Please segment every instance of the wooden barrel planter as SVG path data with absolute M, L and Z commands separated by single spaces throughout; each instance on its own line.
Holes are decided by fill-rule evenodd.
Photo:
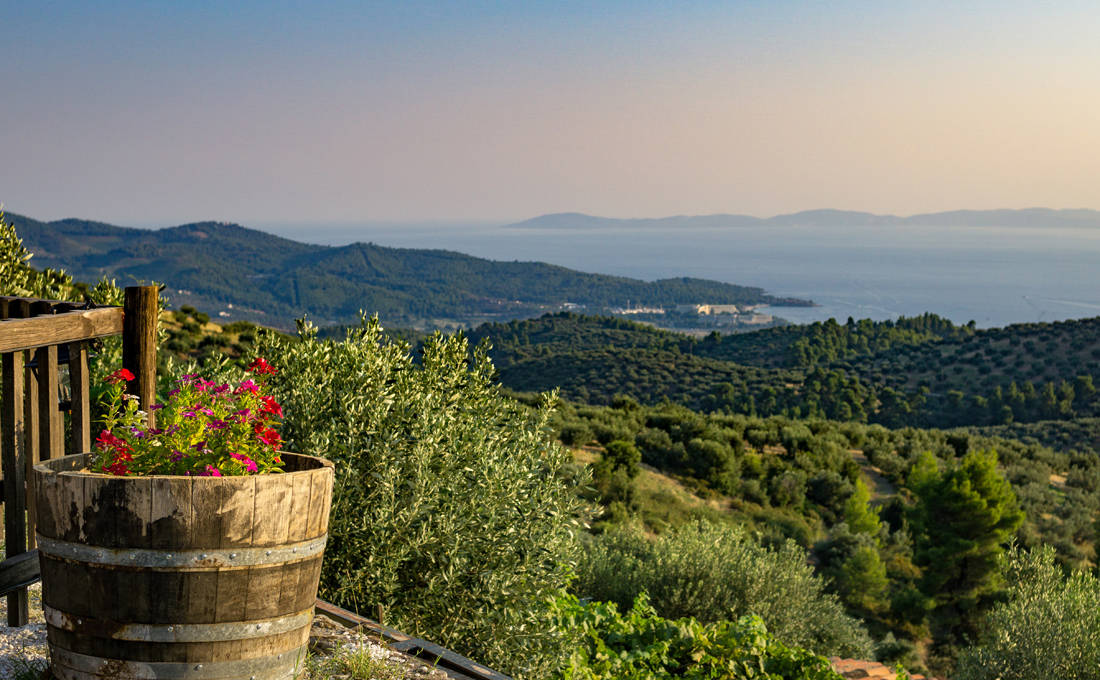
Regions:
M 238 477 L 116 477 L 84 472 L 89 454 L 52 459 L 35 467 L 38 543 L 52 672 L 58 680 L 116 679 L 289 680 L 303 667 L 325 543 L 333 478 L 333 464 L 320 458 L 284 453 L 286 473 Z

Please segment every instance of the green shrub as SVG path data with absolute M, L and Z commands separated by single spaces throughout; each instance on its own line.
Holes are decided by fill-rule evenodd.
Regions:
M 1076 571 L 1066 576 L 1056 562 L 1055 550 L 1048 546 L 1028 553 L 1014 549 L 1003 562 L 1005 576 L 1009 586 L 1008 600 L 994 607 L 987 617 L 979 644 L 962 655 L 955 676 L 958 680 L 1029 680 L 1033 678 L 1057 678 L 1079 680 L 1100 679 L 1100 580 L 1086 571 Z
M 259 350 L 280 369 L 271 384 L 287 415 L 283 433 L 288 449 L 327 457 L 336 464 L 336 484 L 320 595 L 350 609 L 372 613 L 376 605 L 384 605 L 388 624 L 416 636 L 431 639 L 518 677 L 546 677 L 549 669 L 560 667 L 559 636 L 552 628 L 547 602 L 567 584 L 578 554 L 577 535 L 585 510 L 574 489 L 588 483 L 584 473 L 565 473 L 570 454 L 546 436 L 547 408 L 531 410 L 502 395 L 492 381 L 493 367 L 480 349 L 470 361 L 465 338 L 436 336 L 424 345 L 422 360 L 415 365 L 406 345 L 385 340 L 376 319 L 348 332 L 347 341 L 318 340 L 313 330 L 304 327 L 298 339 L 265 334 Z
M 0 294 L 50 299 L 76 299 L 72 278 L 62 271 L 49 269 L 39 271 L 26 264 L 33 256 L 23 245 L 13 226 L 5 220 L 2 206 L 0 206 Z
M 580 597 L 616 603 L 625 613 L 641 593 L 646 592 L 656 612 L 666 618 L 693 617 L 706 624 L 753 614 L 760 616 L 771 632 L 786 644 L 807 648 L 817 653 L 867 657 L 871 655 L 870 641 L 861 624 L 845 614 L 836 597 L 824 592 L 824 583 L 806 562 L 806 553 L 791 541 L 775 551 L 768 550 L 746 535 L 744 529 L 694 522 L 652 540 L 631 528 L 616 530 L 591 540 L 574 589 Z
M 563 680 L 708 680 L 718 678 L 753 678 L 763 680 L 840 680 L 827 660 L 804 650 L 789 647 L 769 633 L 759 617 L 749 616 L 707 625 L 690 618 L 671 620 L 659 617 L 643 595 L 634 601 L 630 610 L 623 615 L 610 603 L 583 603 L 572 597 L 562 597 L 556 604 L 562 627 L 579 635 L 580 639 L 567 667 L 557 676 Z

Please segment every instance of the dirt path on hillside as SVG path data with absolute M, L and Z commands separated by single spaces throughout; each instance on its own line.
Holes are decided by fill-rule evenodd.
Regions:
M 862 469 L 865 479 L 869 484 L 869 489 L 871 493 L 871 499 L 873 503 L 882 503 L 889 497 L 896 495 L 897 491 L 896 487 L 885 477 L 880 469 L 872 465 L 864 453 L 859 450 L 850 450 L 853 459 Z

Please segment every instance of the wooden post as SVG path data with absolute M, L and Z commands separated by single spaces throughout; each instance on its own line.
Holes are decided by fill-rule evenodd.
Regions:
M 140 287 L 126 287 L 125 292 L 123 332 L 123 366 L 134 374 L 135 380 L 130 386 L 130 392 L 138 396 L 141 409 L 147 412 L 147 421 L 150 427 L 155 427 L 155 412 L 148 409 L 156 401 L 156 339 L 159 310 L 157 286 L 142 286 Z
M 0 426 L 2 453 L 1 457 L 4 474 L 4 521 L 6 557 L 11 558 L 26 552 L 27 541 L 25 479 L 24 386 L 23 352 L 15 351 L 2 355 L 3 398 L 0 404 Z M 7 625 L 15 627 L 26 625 L 29 611 L 27 593 L 25 589 L 7 595 Z
M 83 342 L 69 343 L 69 369 L 71 392 L 71 448 L 70 453 L 84 453 L 91 452 L 91 436 L 89 384 L 90 380 L 87 344 Z

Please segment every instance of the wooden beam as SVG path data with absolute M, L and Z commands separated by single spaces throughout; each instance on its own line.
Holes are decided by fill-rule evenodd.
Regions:
M 32 550 L 0 562 L 0 596 L 9 595 L 26 587 L 40 580 L 40 565 L 37 550 Z
M 122 308 L 106 307 L 89 310 L 80 310 L 26 319 L 9 319 L 0 321 L 0 354 L 20 350 L 30 349 L 53 344 L 60 344 L 120 334 L 123 330 Z
M 156 376 L 157 326 L 159 314 L 158 286 L 154 286 L 126 287 L 125 294 L 123 338 L 123 366 L 131 371 L 135 377 L 135 381 L 131 383 L 129 391 L 138 396 L 141 409 L 147 412 L 147 422 L 150 427 L 155 427 L 155 412 L 149 409 L 156 401 Z
M 377 622 L 317 598 L 315 605 L 315 612 L 323 614 L 345 627 L 369 631 L 383 638 L 391 649 L 435 665 L 436 670 L 442 671 L 454 680 L 511 680 L 510 678 L 485 666 L 428 641 L 411 637 Z

